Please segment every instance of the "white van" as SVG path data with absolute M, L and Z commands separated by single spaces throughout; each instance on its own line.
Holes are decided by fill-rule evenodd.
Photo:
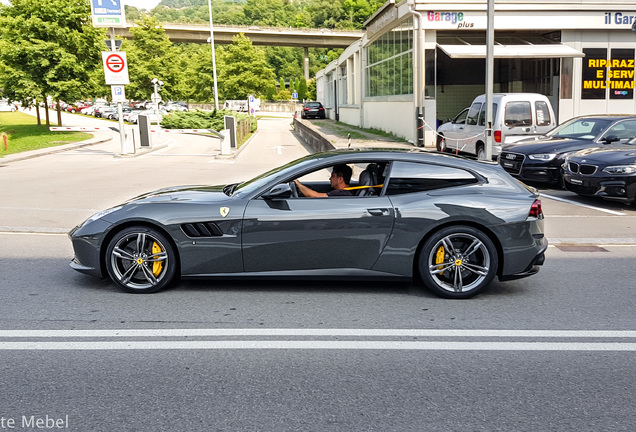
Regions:
M 530 137 L 543 135 L 554 128 L 557 124 L 553 109 L 548 98 L 544 95 L 532 93 L 494 93 L 493 98 L 494 115 L 493 120 L 493 142 L 492 155 L 495 159 L 506 146 Z M 437 149 L 443 151 L 472 154 L 481 159 L 485 158 L 486 99 L 485 95 L 479 95 L 472 103 L 470 107 L 465 109 L 451 121 L 443 124 L 438 128 Z

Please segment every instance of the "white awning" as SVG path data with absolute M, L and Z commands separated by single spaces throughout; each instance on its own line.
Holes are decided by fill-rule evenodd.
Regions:
M 534 44 L 512 45 L 505 45 L 495 44 L 493 54 L 495 58 L 551 58 L 574 57 L 585 57 L 582 52 L 566 45 L 560 44 Z M 457 45 L 437 44 L 450 58 L 486 58 L 486 45 L 479 45 L 461 44 Z

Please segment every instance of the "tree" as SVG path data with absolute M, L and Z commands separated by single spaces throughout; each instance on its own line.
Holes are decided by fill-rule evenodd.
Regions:
M 179 92 L 175 90 L 179 82 L 181 69 L 177 63 L 175 53 L 172 49 L 173 45 L 156 19 L 146 16 L 136 22 L 136 26 L 130 29 L 133 36 L 133 41 L 125 40 L 122 45 L 122 50 L 127 52 L 127 55 L 130 83 L 126 88 L 127 97 L 134 99 L 149 99 L 154 90 L 151 80 L 156 78 L 164 83 L 161 93 L 163 99 L 167 99 Z
M 243 33 L 233 37 L 233 44 L 221 48 L 218 65 L 218 82 L 220 95 L 225 99 L 246 99 L 250 94 L 270 99 L 276 94 L 275 83 L 275 76 L 272 69 L 267 63 L 263 50 L 253 46 L 251 41 Z
M 0 5 L 0 76 L 6 97 L 20 101 L 26 106 L 31 106 L 50 95 L 57 100 L 61 99 L 71 102 L 89 96 L 93 91 L 90 78 L 96 68 L 101 68 L 101 52 L 105 31 L 93 28 L 90 18 L 90 3 L 72 0 L 51 0 L 43 2 L 38 0 L 12 0 L 11 5 Z M 58 110 L 58 124 L 61 124 L 61 115 Z M 48 109 L 46 122 L 49 126 Z
M 246 24 L 250 25 L 278 27 L 287 27 L 292 26 L 295 22 L 295 7 L 284 0 L 248 0 L 242 9 L 246 20 Z
M 304 78 L 300 78 L 300 81 L 298 91 L 298 98 L 299 100 L 303 100 L 307 99 L 308 89 L 307 82 Z

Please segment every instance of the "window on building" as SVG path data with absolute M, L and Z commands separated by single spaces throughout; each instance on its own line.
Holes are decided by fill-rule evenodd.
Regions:
M 347 72 L 346 67 L 346 62 L 345 65 L 341 66 L 339 71 L 338 80 L 338 105 L 346 105 L 348 102 Z
M 365 69 L 366 77 L 366 96 L 370 97 L 409 94 L 413 94 L 413 31 L 412 20 L 409 20 L 402 25 L 383 35 L 367 47 L 367 65 Z
M 606 91 L 607 69 L 607 49 L 603 48 L 583 48 L 585 56 L 582 60 L 583 64 L 582 71 L 582 84 L 581 99 L 605 99 Z
M 634 49 L 611 49 L 611 54 L 610 59 L 611 65 L 608 70 L 608 80 L 610 91 L 610 99 L 633 99 L 634 92 L 633 88 L 634 84 Z
M 462 169 L 452 167 L 420 163 L 406 162 L 394 162 L 390 174 L 386 195 L 396 195 L 410 193 L 422 192 L 449 187 L 478 183 L 479 180 L 471 173 Z
M 560 99 L 572 99 L 572 91 L 573 69 L 573 58 L 563 58 L 561 61 L 560 91 Z

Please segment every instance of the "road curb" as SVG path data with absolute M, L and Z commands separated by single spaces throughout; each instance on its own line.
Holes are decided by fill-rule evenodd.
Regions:
M 108 138 L 95 141 L 83 141 L 79 143 L 68 144 L 44 149 L 33 150 L 28 152 L 12 154 L 0 158 L 0 164 L 25 160 L 34 158 L 63 152 L 107 142 L 112 140 L 112 136 Z

